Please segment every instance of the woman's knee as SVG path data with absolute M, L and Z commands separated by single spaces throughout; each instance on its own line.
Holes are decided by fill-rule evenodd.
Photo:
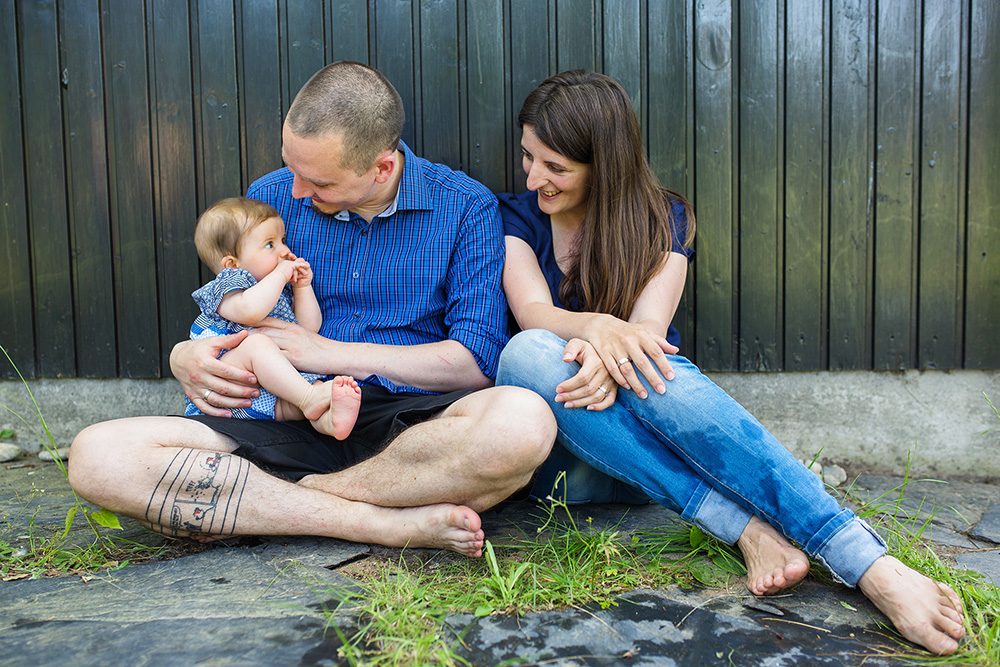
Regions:
M 511 385 L 524 387 L 535 390 L 548 392 L 550 388 L 554 391 L 555 386 L 567 376 L 568 364 L 563 361 L 562 356 L 566 341 L 549 331 L 542 329 L 530 329 L 519 333 L 512 338 L 501 354 L 497 379 L 497 385 Z
M 68 469 L 69 482 L 73 489 L 82 496 L 89 499 L 94 495 L 94 491 L 103 487 L 106 481 L 104 477 L 112 466 L 111 462 L 115 460 L 116 454 L 112 451 L 114 444 L 122 440 L 120 432 L 115 427 L 120 421 L 97 423 L 86 428 L 77 435 L 71 445 Z

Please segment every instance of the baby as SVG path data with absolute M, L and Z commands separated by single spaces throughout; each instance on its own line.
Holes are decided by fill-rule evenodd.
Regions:
M 256 199 L 228 198 L 218 202 L 203 213 L 196 225 L 195 244 L 202 261 L 218 275 L 214 280 L 194 292 L 192 296 L 202 311 L 191 327 L 190 338 L 195 339 L 225 335 L 256 326 L 267 316 L 299 324 L 311 332 L 318 332 L 322 322 L 322 314 L 311 284 L 313 276 L 309 263 L 291 253 L 285 242 L 284 224 L 275 208 Z M 234 418 L 288 421 L 308 419 L 316 430 L 340 440 L 348 436 L 353 428 L 359 411 L 361 392 L 355 380 L 348 376 L 338 376 L 327 382 L 318 382 L 323 376 L 297 371 L 273 341 L 265 335 L 250 335 L 236 347 L 221 353 L 227 363 L 246 369 L 255 375 L 261 387 L 261 394 L 248 409 L 232 409 Z M 189 399 L 185 415 L 202 414 Z

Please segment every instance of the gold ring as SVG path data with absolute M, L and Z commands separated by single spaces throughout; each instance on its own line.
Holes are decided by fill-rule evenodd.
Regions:
M 207 389 L 202 396 L 203 400 L 207 401 L 208 398 L 212 391 L 211 389 Z

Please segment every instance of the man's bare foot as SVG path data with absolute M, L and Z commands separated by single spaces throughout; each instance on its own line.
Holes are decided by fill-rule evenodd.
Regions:
M 361 397 L 361 391 L 356 381 L 351 376 L 336 376 L 335 378 L 322 384 L 322 388 L 329 391 L 328 407 L 320 416 L 312 418 L 303 410 L 307 417 L 318 431 L 332 436 L 338 440 L 342 440 L 350 434 L 356 422 L 360 407 Z
M 805 554 L 790 544 L 774 527 L 753 515 L 736 544 L 743 554 L 748 573 L 746 584 L 748 589 L 756 596 L 776 593 L 801 581 L 809 571 L 809 562 Z
M 393 517 L 393 535 L 386 541 L 387 546 L 448 549 L 463 555 L 476 558 L 481 556 L 484 542 L 484 533 L 481 528 L 481 519 L 475 511 L 465 506 L 446 504 L 399 509 L 397 515 Z
M 959 597 L 949 586 L 932 580 L 908 567 L 895 558 L 885 555 L 874 562 L 861 578 L 858 585 L 861 590 L 888 618 L 904 637 L 936 654 L 944 655 L 953 653 L 958 647 L 958 640 L 964 636 L 963 611 Z

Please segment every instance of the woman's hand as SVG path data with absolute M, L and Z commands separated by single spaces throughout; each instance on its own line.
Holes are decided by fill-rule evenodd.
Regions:
M 636 371 L 640 372 L 656 393 L 664 393 L 666 388 L 664 382 L 672 380 L 675 374 L 665 355 L 677 353 L 679 349 L 672 345 L 663 337 L 653 333 L 641 323 L 626 322 L 609 315 L 603 315 L 596 318 L 588 325 L 584 336 L 598 353 L 611 377 L 621 386 L 627 389 L 634 389 L 639 397 L 645 399 L 648 394 Z
M 217 358 L 222 351 L 236 347 L 250 333 L 244 330 L 231 335 L 181 342 L 174 346 L 170 356 L 170 365 L 173 375 L 181 384 L 186 395 L 203 414 L 214 416 L 231 417 L 230 408 L 248 408 L 253 397 L 259 396 L 256 377 L 244 369 L 233 366 Z
M 585 407 L 589 410 L 599 411 L 611 406 L 615 401 L 618 386 L 612 379 L 599 355 L 591 344 L 575 337 L 569 341 L 564 349 L 563 360 L 568 363 L 576 361 L 582 367 L 576 375 L 557 386 L 556 401 L 564 403 L 565 408 Z

